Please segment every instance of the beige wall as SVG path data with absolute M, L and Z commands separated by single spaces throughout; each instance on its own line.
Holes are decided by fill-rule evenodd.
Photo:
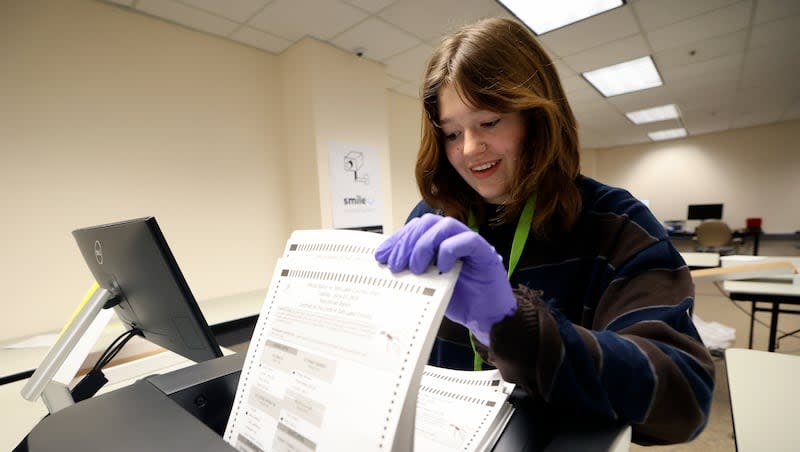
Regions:
M 663 142 L 616 148 L 593 150 L 596 170 L 595 177 L 604 182 L 627 188 L 636 196 L 650 201 L 650 208 L 660 220 L 686 219 L 687 204 L 724 202 L 723 218 L 734 228 L 744 227 L 746 217 L 762 217 L 764 230 L 770 234 L 800 231 L 800 121 L 790 121 L 770 125 L 735 130 Z
M 393 214 L 391 226 L 387 227 L 387 232 L 391 232 L 399 228 L 404 224 L 409 212 L 421 198 L 416 183 L 414 169 L 417 153 L 421 138 L 421 105 L 419 100 L 390 91 L 387 92 L 390 126 L 390 143 L 391 153 L 390 157 L 392 180 Z
M 0 233 L 4 244 L 0 256 L 0 340 L 61 328 L 93 281 L 69 232 L 75 228 L 155 214 L 196 298 L 206 298 L 264 287 L 291 228 L 286 221 L 285 181 L 286 156 L 281 150 L 280 95 L 277 57 L 95 1 L 58 0 L 0 1 L 0 154 Z
M 322 222 L 316 227 L 333 227 L 333 210 L 330 186 L 330 173 L 329 154 L 331 146 L 336 143 L 349 145 L 375 153 L 381 163 L 380 178 L 372 176 L 371 184 L 380 179 L 382 198 L 383 225 L 390 223 L 392 210 L 391 195 L 392 182 L 389 167 L 389 130 L 385 83 L 385 72 L 383 66 L 371 61 L 358 58 L 353 54 L 311 39 L 307 39 L 301 43 L 302 49 L 310 55 L 309 64 L 305 69 L 311 74 L 312 114 L 315 125 L 317 176 L 320 182 L 319 195 Z M 337 168 L 341 163 L 335 162 Z
M 327 157 L 330 142 L 344 142 L 375 150 L 380 155 L 385 229 L 393 230 L 395 219 L 391 169 L 395 163 L 411 173 L 414 159 L 393 160 L 389 152 L 390 136 L 415 153 L 418 131 L 407 136 L 408 112 L 416 100 L 386 92 L 384 67 L 308 38 L 277 56 L 92 0 L 19 0 L 0 3 L 0 18 L 4 39 L 0 40 L 0 57 L 5 75 L 0 80 L 0 149 L 3 155 L 0 178 L 3 251 L 0 260 L 2 278 L 0 309 L 13 315 L 0 316 L 0 340 L 60 329 L 93 281 L 70 234 L 73 229 L 148 215 L 156 216 L 193 292 L 198 300 L 266 287 L 275 261 L 292 229 L 332 226 Z M 400 171 L 401 193 L 416 190 L 414 183 Z M 390 101 L 393 106 L 393 123 L 400 133 L 390 134 Z M 410 204 L 403 199 L 403 219 Z

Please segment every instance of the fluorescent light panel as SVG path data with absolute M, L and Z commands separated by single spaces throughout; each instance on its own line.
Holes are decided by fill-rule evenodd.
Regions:
M 671 139 L 683 137 L 687 136 L 686 128 L 676 128 L 672 129 L 664 130 L 648 133 L 648 136 L 654 141 L 658 141 Z
M 554 30 L 623 5 L 624 0 L 496 0 L 502 4 L 518 18 L 527 25 L 538 35 Z
M 641 110 L 625 113 L 629 120 L 636 124 L 642 124 L 678 118 L 679 114 L 677 107 L 673 104 L 665 105 Z
M 584 78 L 606 97 L 609 97 L 659 86 L 663 84 L 662 80 L 651 57 L 647 56 L 583 73 Z

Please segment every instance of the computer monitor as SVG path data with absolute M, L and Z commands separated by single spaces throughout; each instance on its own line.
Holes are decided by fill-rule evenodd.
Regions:
M 697 204 L 688 206 L 688 210 L 687 219 L 690 220 L 722 219 L 723 204 Z
M 120 301 L 114 308 L 118 317 L 129 328 L 138 328 L 147 340 L 194 361 L 199 362 L 223 356 L 220 347 L 194 298 L 154 217 L 147 217 L 103 225 L 79 229 L 72 233 L 85 260 L 98 284 L 113 295 L 120 297 Z

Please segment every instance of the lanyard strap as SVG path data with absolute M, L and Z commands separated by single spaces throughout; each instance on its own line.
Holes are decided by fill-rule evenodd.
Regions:
M 526 201 L 516 227 L 512 243 L 511 251 L 509 259 L 508 272 L 508 278 L 510 279 L 518 263 L 525 246 L 532 224 L 535 209 L 536 199 L 536 193 Z M 469 337 L 474 356 L 473 363 L 474 371 L 482 371 L 483 361 L 477 351 L 473 335 L 470 331 Z M 474 212 L 470 209 L 468 216 L 468 227 L 475 232 L 478 232 L 478 227 Z

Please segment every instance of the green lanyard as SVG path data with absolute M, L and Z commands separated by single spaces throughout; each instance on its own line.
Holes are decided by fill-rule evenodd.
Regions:
M 536 193 L 527 200 L 517 224 L 513 238 L 508 268 L 508 278 L 510 279 L 518 263 L 528 237 L 531 227 L 535 210 L 536 198 Z M 469 337 L 474 356 L 473 365 L 475 371 L 482 371 L 483 361 L 477 351 L 473 335 L 470 331 Z M 471 209 L 468 215 L 468 227 L 475 232 L 479 230 L 474 213 Z

